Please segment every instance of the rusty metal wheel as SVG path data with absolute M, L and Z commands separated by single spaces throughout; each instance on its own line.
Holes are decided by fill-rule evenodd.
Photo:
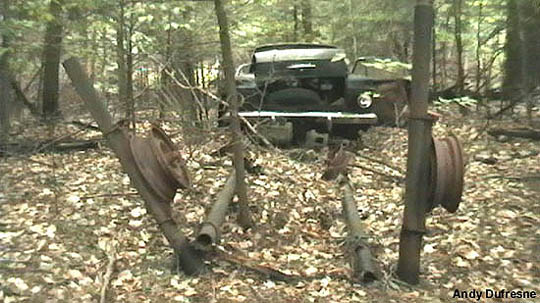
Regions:
M 431 202 L 430 209 L 440 205 L 448 211 L 454 213 L 458 208 L 462 197 L 464 172 L 463 151 L 458 139 L 454 135 L 441 140 L 433 138 L 433 145 L 431 159 L 431 175 L 430 194 L 429 201 Z
M 151 189 L 155 192 L 157 196 L 167 203 L 171 203 L 178 188 L 187 188 L 190 186 L 189 177 L 182 158 L 175 148 L 174 144 L 161 128 L 153 127 L 147 138 L 139 138 L 135 136 L 130 136 L 130 147 L 138 169 Z
M 453 135 L 445 139 L 446 141 L 452 165 L 451 170 L 451 181 L 450 186 L 447 193 L 446 198 L 443 202 L 443 207 L 448 211 L 452 213 L 457 211 L 462 197 L 464 182 L 464 171 L 463 150 L 458 138 Z
M 177 148 L 172 141 L 160 127 L 153 127 L 150 136 L 152 144 L 151 145 L 153 151 L 156 156 L 159 163 L 162 168 L 166 173 L 170 180 L 175 183 L 179 187 L 185 189 L 191 186 L 190 176 L 185 166 L 185 163 L 181 155 L 177 150 Z

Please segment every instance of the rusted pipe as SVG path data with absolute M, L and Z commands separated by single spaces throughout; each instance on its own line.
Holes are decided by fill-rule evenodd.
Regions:
M 432 1 L 426 0 L 417 0 L 414 17 L 414 35 L 412 84 L 408 138 L 408 153 L 404 216 L 400 239 L 399 256 L 397 271 L 398 277 L 409 284 L 417 284 L 419 279 L 420 255 L 422 244 L 422 237 L 425 232 L 425 214 L 428 207 L 429 181 L 429 153 L 431 146 L 431 130 L 432 120 L 427 113 L 428 103 L 431 51 L 431 38 L 433 23 L 433 8 Z
M 208 249 L 210 246 L 218 241 L 220 236 L 220 228 L 223 223 L 228 207 L 234 195 L 236 183 L 236 176 L 234 171 L 232 171 L 223 188 L 217 196 L 216 200 L 209 213 L 206 220 L 202 223 L 201 228 L 196 238 L 196 243 L 203 249 Z
M 366 240 L 367 236 L 364 231 L 364 227 L 359 216 L 356 204 L 353 197 L 353 191 L 352 187 L 348 181 L 345 181 L 343 187 L 343 194 L 342 205 L 344 214 L 349 231 L 349 235 L 347 239 L 347 248 L 349 253 L 353 279 L 362 282 L 368 283 L 377 280 L 376 270 L 372 261 L 373 259 L 372 255 Z

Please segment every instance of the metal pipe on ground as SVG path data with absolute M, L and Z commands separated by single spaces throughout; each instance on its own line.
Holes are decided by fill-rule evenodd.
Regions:
M 357 207 L 353 197 L 353 189 L 350 183 L 346 180 L 342 183 L 343 191 L 342 206 L 349 232 L 346 242 L 346 246 L 349 254 L 353 280 L 361 282 L 368 283 L 378 279 L 376 272 L 376 268 L 373 262 L 373 257 L 367 243 L 367 235 L 364 230 L 365 229 L 358 213 Z
M 234 171 L 232 171 L 227 180 L 222 190 L 218 194 L 216 200 L 209 213 L 206 220 L 202 224 L 201 228 L 196 238 L 195 243 L 200 249 L 208 250 L 210 246 L 218 241 L 220 236 L 220 229 L 225 218 L 226 212 L 235 192 L 236 182 L 236 175 Z

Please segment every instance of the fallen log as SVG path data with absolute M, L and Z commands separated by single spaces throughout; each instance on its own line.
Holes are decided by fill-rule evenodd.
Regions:
M 509 129 L 497 128 L 493 128 L 488 130 L 488 134 L 492 136 L 497 137 L 503 135 L 509 137 L 513 137 L 526 138 L 534 140 L 540 140 L 540 130 L 538 130 L 530 128 L 521 128 Z
M 350 166 L 353 167 L 372 172 L 373 173 L 379 175 L 388 180 L 392 182 L 396 182 L 400 183 L 404 182 L 405 178 L 404 177 L 387 174 L 374 169 L 368 167 L 363 165 L 358 164 L 354 164 Z
M 80 121 L 74 120 L 68 123 L 76 126 L 84 130 L 87 129 L 99 131 L 100 130 L 99 127 L 93 125 L 93 122 L 85 123 Z
M 378 279 L 371 252 L 367 243 L 367 237 L 357 209 L 357 207 L 353 197 L 353 189 L 349 182 L 346 179 L 342 184 L 343 192 L 342 205 L 344 214 L 347 224 L 349 233 L 346 242 L 346 246 L 350 261 L 352 272 L 352 280 L 367 283 L 371 282 Z
M 108 143 L 119 159 L 123 169 L 128 175 L 132 184 L 145 202 L 145 206 L 149 213 L 153 215 L 163 233 L 173 249 L 178 260 L 179 267 L 187 274 L 196 274 L 204 270 L 204 264 L 202 258 L 202 253 L 194 248 L 187 240 L 185 236 L 179 229 L 176 223 L 172 217 L 171 201 L 163 201 L 150 186 L 142 173 L 138 168 L 130 146 L 129 135 L 127 130 L 119 125 L 113 124 L 112 118 L 95 90 L 91 81 L 85 73 L 81 65 L 76 58 L 71 58 L 62 63 L 77 92 L 84 101 Z
M 72 140 L 50 141 L 28 142 L 8 143 L 0 145 L 0 157 L 5 156 L 13 155 L 30 154 L 46 152 L 59 152 L 82 151 L 92 149 L 99 148 L 99 144 L 103 139 L 93 139 L 91 140 Z
M 369 156 L 364 153 L 358 151 L 354 153 L 356 154 L 355 155 L 373 162 L 380 164 L 389 168 L 397 172 L 401 175 L 405 175 L 405 173 L 403 169 L 396 166 L 390 164 L 385 161 L 377 159 L 373 157 Z
M 202 223 L 201 228 L 195 240 L 195 245 L 200 249 L 206 251 L 210 249 L 210 246 L 218 241 L 220 236 L 220 229 L 225 217 L 229 205 L 234 195 L 236 183 L 236 179 L 234 171 L 233 171 L 228 178 L 224 187 L 217 196 L 215 204 L 212 207 L 208 215 L 206 220 Z

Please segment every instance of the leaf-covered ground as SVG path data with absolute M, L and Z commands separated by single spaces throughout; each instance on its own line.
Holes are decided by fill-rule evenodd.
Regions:
M 367 228 L 371 246 L 381 268 L 381 280 L 369 285 L 353 284 L 348 278 L 350 269 L 343 248 L 346 227 L 341 217 L 341 194 L 333 183 L 320 180 L 326 153 L 298 149 L 269 151 L 254 145 L 249 146 L 249 157 L 263 167 L 263 175 L 249 175 L 249 197 L 257 228 L 244 232 L 236 225 L 234 203 L 223 227 L 223 238 L 218 248 L 289 274 L 307 276 L 305 280 L 293 283 L 268 280 L 245 268 L 220 261 L 212 262 L 207 273 L 195 278 L 171 272 L 171 251 L 153 219 L 146 212 L 142 201 L 134 192 L 114 155 L 108 148 L 63 154 L 39 154 L 0 158 L 0 302 L 99 302 L 109 257 L 115 254 L 116 260 L 107 294 L 108 302 L 457 302 L 452 297 L 454 289 L 511 289 L 540 290 L 540 146 L 538 142 L 522 139 L 496 140 L 483 132 L 485 124 L 473 114 L 464 117 L 451 107 L 438 109 L 443 117 L 433 130 L 439 138 L 453 132 L 461 139 L 467 155 L 464 197 L 459 210 L 453 215 L 437 207 L 427 220 L 428 233 L 425 237 L 421 263 L 421 283 L 417 286 L 409 286 L 394 278 L 403 209 L 404 183 L 358 167 L 369 167 L 387 175 L 404 176 L 395 167 L 405 171 L 407 135 L 404 129 L 373 128 L 364 134 L 358 152 L 390 164 L 385 166 L 358 155 L 349 174 L 356 189 L 356 201 Z M 231 168 L 230 156 L 210 156 L 226 139 L 218 134 L 201 135 L 199 144 L 184 147 L 194 186 L 193 191 L 177 193 L 174 204 L 175 216 L 187 235 L 192 236 L 223 185 Z M 19 136 L 36 139 L 46 134 L 58 136 L 78 131 L 73 126 L 62 126 L 53 131 L 44 127 L 27 127 Z M 520 125 L 520 121 L 492 121 L 490 125 Z M 99 136 L 97 132 L 86 131 L 75 136 Z M 492 165 L 478 161 L 487 157 L 497 159 Z M 167 129 L 170 134 L 178 134 L 179 130 L 170 125 Z M 181 135 L 172 135 L 176 142 L 183 142 Z

